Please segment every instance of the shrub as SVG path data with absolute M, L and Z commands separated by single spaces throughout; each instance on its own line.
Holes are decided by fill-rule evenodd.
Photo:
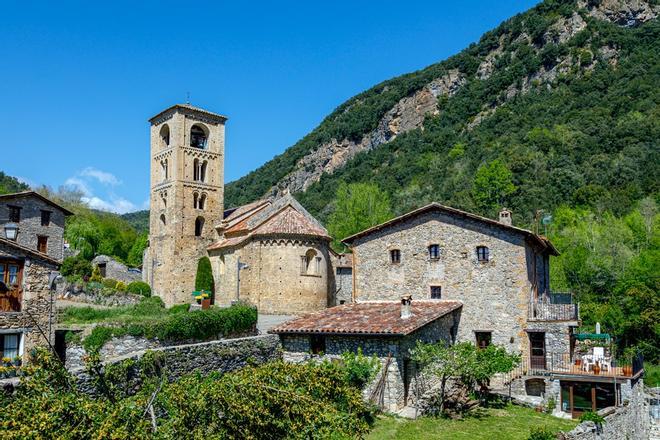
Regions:
M 103 281 L 103 276 L 102 278 L 100 270 L 98 266 L 94 266 L 90 280 L 90 281 L 100 283 Z
M 213 293 L 214 287 L 214 283 L 211 266 L 210 259 L 207 257 L 203 257 L 199 259 L 198 264 L 195 282 L 195 291 L 201 291 L 203 290 L 208 292 Z
M 364 356 L 360 347 L 358 347 L 357 353 L 349 352 L 347 351 L 342 354 L 343 367 L 347 381 L 354 386 L 360 389 L 364 388 L 375 376 L 381 367 L 381 364 L 379 360 L 375 355 L 371 357 Z
M 80 277 L 78 278 L 89 277 L 92 273 L 92 266 L 90 262 L 78 255 L 73 257 L 68 257 L 64 259 L 60 269 L 60 273 L 64 276 L 69 277 Z
M 556 435 L 553 431 L 546 427 L 533 427 L 527 440 L 556 440 Z
M 585 411 L 580 417 L 580 422 L 590 421 L 595 423 L 597 424 L 601 424 L 605 422 L 605 418 L 596 412 L 590 411 Z
M 142 295 L 146 297 L 151 297 L 151 289 L 148 283 L 141 281 L 134 281 L 129 283 L 127 287 L 127 291 L 131 293 L 136 294 Z
M 116 284 L 115 289 L 118 291 L 122 292 L 126 292 L 127 288 L 126 284 L 124 282 L 120 281 L 119 280 Z
M 93 281 L 89 281 L 86 286 L 86 290 L 100 290 L 103 288 L 103 284 L 101 282 Z M 94 277 L 92 274 L 92 278 Z
M 104 286 L 105 287 L 109 289 L 116 289 L 116 288 L 118 281 L 110 278 L 107 278 L 103 279 L 102 283 Z

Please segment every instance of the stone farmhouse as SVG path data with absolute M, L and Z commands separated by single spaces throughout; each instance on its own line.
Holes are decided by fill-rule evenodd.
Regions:
M 497 221 L 438 204 L 433 203 L 342 240 L 352 249 L 353 283 L 351 303 L 290 321 L 271 330 L 280 336 L 287 358 L 294 360 L 322 352 L 327 355 L 338 355 L 350 347 L 361 347 L 365 353 L 378 355 L 387 367 L 382 380 L 387 389 L 381 399 L 382 405 L 391 410 L 414 402 L 420 389 L 414 385 L 417 375 L 408 353 L 410 339 L 437 341 L 470 341 L 481 348 L 495 342 L 509 351 L 522 354 L 522 365 L 510 377 L 500 378 L 499 382 L 508 381 L 518 396 L 536 402 L 553 397 L 558 404 L 558 410 L 575 414 L 588 409 L 610 406 L 628 396 L 642 369 L 640 361 L 626 370 L 603 351 L 594 351 L 584 363 L 574 350 L 579 335 L 575 332 L 580 323 L 578 305 L 573 302 L 571 295 L 551 292 L 549 282 L 549 257 L 559 253 L 547 239 L 530 231 L 512 226 L 510 211 L 502 210 Z M 598 356 L 602 371 L 589 367 L 587 360 Z M 397 312 L 401 300 L 401 314 Z
M 53 281 L 57 277 L 63 254 L 63 236 L 65 217 L 73 213 L 35 192 L 28 191 L 0 196 L 0 356 L 13 358 L 29 353 L 34 347 L 52 345 L 55 330 L 54 321 Z

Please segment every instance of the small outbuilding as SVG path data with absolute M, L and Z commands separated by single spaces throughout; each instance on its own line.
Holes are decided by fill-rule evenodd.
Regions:
M 269 331 L 279 335 L 284 352 L 283 356 L 286 361 L 300 362 L 316 356 L 337 357 L 346 351 L 357 352 L 358 348 L 366 355 L 379 357 L 383 366 L 375 382 L 367 391 L 371 399 L 387 410 L 394 411 L 408 404 L 417 397 L 414 381 L 416 376 L 415 368 L 410 359 L 410 351 L 419 341 L 427 343 L 443 341 L 453 343 L 456 337 L 462 305 L 460 301 L 435 300 L 413 301 L 408 295 L 399 301 L 378 301 L 346 304 L 309 314 L 282 324 Z

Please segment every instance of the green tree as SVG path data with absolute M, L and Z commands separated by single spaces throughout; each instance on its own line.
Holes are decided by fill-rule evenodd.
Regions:
M 129 251 L 127 258 L 127 262 L 129 266 L 136 267 L 141 267 L 143 262 L 143 254 L 146 247 L 147 247 L 148 235 L 147 233 L 144 233 L 138 237 Z
M 328 230 L 335 240 L 333 244 L 336 250 L 345 250 L 345 246 L 341 243 L 341 239 L 383 222 L 391 218 L 392 214 L 388 195 L 373 184 L 362 183 L 354 184 L 340 184 L 336 194 L 336 206 L 329 219 Z
M 214 283 L 210 259 L 207 257 L 203 257 L 199 259 L 198 264 L 195 281 L 195 290 L 198 291 L 202 291 L 202 290 L 213 293 L 214 291 Z
M 497 159 L 479 167 L 477 171 L 473 184 L 473 196 L 477 205 L 483 210 L 489 213 L 493 213 L 503 206 L 508 196 L 514 193 L 516 188 L 513 182 L 513 174 L 501 160 Z

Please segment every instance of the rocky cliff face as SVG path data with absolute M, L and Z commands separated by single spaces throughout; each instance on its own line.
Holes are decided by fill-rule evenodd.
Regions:
M 468 81 L 487 81 L 498 69 L 498 62 L 504 57 L 525 57 L 530 53 L 505 52 L 507 35 L 501 35 L 498 43 L 483 56 L 475 73 L 469 76 L 456 69 L 445 71 L 438 77 L 432 79 L 420 88 L 399 100 L 380 120 L 376 128 L 364 134 L 359 141 L 348 139 L 332 139 L 315 147 L 296 162 L 295 168 L 282 178 L 270 190 L 268 195 L 276 197 L 284 193 L 305 191 L 308 187 L 319 180 L 324 173 L 332 173 L 343 166 L 359 153 L 377 148 L 412 130 L 423 129 L 425 117 L 438 115 L 441 110 L 440 103 L 455 96 Z M 644 0 L 577 0 L 573 14 L 559 15 L 540 37 L 534 38 L 523 31 L 515 38 L 514 43 L 532 48 L 534 55 L 541 56 L 546 47 L 565 44 L 588 26 L 588 21 L 592 19 L 608 21 L 624 27 L 632 27 L 656 18 L 660 10 L 660 6 Z M 542 84 L 550 88 L 559 75 L 571 72 L 585 72 L 593 68 L 598 61 L 616 65 L 618 52 L 616 47 L 604 46 L 594 52 L 578 54 L 574 52 L 558 54 L 552 63 L 540 65 L 536 71 L 523 77 L 511 84 L 496 101 L 485 104 L 479 113 L 466 123 L 466 129 L 470 130 L 492 114 L 496 108 L 518 95 L 526 93 L 535 85 Z

